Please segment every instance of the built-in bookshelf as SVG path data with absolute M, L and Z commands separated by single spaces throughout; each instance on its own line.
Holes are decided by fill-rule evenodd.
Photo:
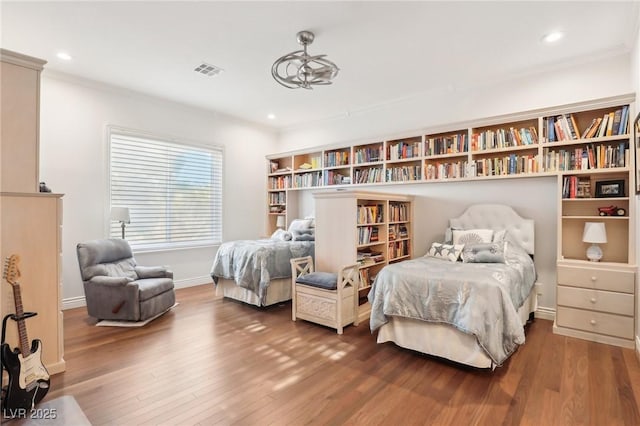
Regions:
M 429 184 L 437 182 L 525 178 L 557 176 L 557 312 L 553 332 L 617 345 L 633 347 L 635 316 L 636 203 L 633 197 L 636 187 L 634 145 L 631 128 L 635 112 L 635 95 L 620 96 L 461 123 L 355 144 L 345 144 L 269 156 L 267 160 L 292 165 L 292 170 L 284 172 L 290 180 L 272 171 L 268 176 L 270 208 L 283 199 L 270 193 L 272 184 L 285 187 L 285 211 L 290 211 L 297 197 L 286 197 L 289 192 L 301 189 L 334 186 L 340 189 L 358 191 L 365 187 L 382 188 L 386 185 Z M 346 260 L 355 261 L 358 252 L 368 250 L 368 266 L 363 268 L 363 281 L 368 283 L 383 265 L 411 257 L 411 221 L 396 221 L 386 216 L 379 222 L 356 224 L 351 222 L 340 232 L 333 231 L 333 242 L 324 244 L 328 252 L 340 253 L 342 248 L 351 256 L 334 262 L 333 270 Z M 590 244 L 582 240 L 587 222 L 604 223 L 608 242 L 603 245 L 603 256 L 600 262 L 589 261 L 585 253 Z M 319 177 L 306 185 L 298 185 L 297 178 L 298 166 L 311 158 L 319 158 L 321 162 L 313 167 Z M 338 211 L 327 215 L 336 223 L 341 223 L 352 214 L 344 216 Z M 332 254 L 321 251 L 317 260 L 322 266 L 323 258 L 335 259 Z M 384 201 L 387 216 L 392 202 L 390 198 Z M 316 235 L 326 235 L 317 222 Z M 316 201 L 316 215 L 325 210 L 318 207 L 319 197 Z
M 377 273 L 387 264 L 412 258 L 413 237 L 412 220 L 412 196 L 356 191 L 341 191 L 314 193 L 316 222 L 315 253 L 316 269 L 320 271 L 336 271 L 344 265 L 359 263 L 360 277 L 359 295 L 362 300 L 359 314 L 362 319 L 368 316 L 368 306 L 364 300 Z

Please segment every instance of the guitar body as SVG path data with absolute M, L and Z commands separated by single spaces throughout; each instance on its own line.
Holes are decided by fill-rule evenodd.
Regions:
M 18 349 L 12 351 L 7 343 L 1 345 L 2 364 L 8 373 L 9 380 L 2 409 L 5 411 L 9 410 L 15 412 L 19 409 L 30 410 L 39 402 L 42 400 L 48 391 L 50 382 L 49 375 L 41 360 L 41 341 L 35 338 L 32 342 L 30 353 L 25 359 Z

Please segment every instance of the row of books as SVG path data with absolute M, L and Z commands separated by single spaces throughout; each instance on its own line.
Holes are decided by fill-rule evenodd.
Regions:
M 322 157 L 318 155 L 319 156 L 314 156 L 310 158 L 309 157 L 309 162 L 305 162 L 297 166 L 296 170 L 318 169 L 322 167 Z
M 421 179 L 421 165 L 415 165 L 413 166 L 407 166 L 387 168 L 385 176 L 387 182 L 393 182 L 415 181 Z
M 395 202 L 390 202 L 389 207 L 389 222 L 401 222 L 408 221 L 409 212 L 409 208 L 407 203 Z
M 270 177 L 269 180 L 269 189 L 284 189 L 291 188 L 292 181 L 292 177 L 289 175 L 285 175 L 281 176 L 275 177 Z
M 349 165 L 349 151 L 333 151 L 331 152 L 326 152 L 324 158 L 325 163 L 325 167 L 332 167 L 345 165 Z
M 471 162 L 467 175 L 472 177 L 479 176 L 490 176 L 509 175 L 531 173 L 535 173 L 539 172 L 539 155 L 517 155 L 513 154 L 508 156 L 475 160 Z
M 465 177 L 467 176 L 467 171 L 466 173 L 468 162 L 466 161 L 459 161 L 455 162 L 443 162 L 429 163 L 425 169 L 425 179 L 429 180 L 444 179 L 449 179 Z
M 357 224 L 365 224 L 380 223 L 384 222 L 384 213 L 383 204 L 377 204 L 373 205 L 359 205 L 357 209 Z
M 355 163 L 358 164 L 376 162 L 382 161 L 383 157 L 383 148 L 381 143 L 378 147 L 364 147 L 356 149 L 354 153 L 355 155 Z
M 372 284 L 374 279 L 375 279 L 375 275 L 372 276 L 369 268 L 360 268 L 359 271 L 360 278 L 359 289 L 369 288 Z
M 282 205 L 286 204 L 286 192 L 271 192 L 268 194 L 269 200 L 269 204 L 272 205 Z
M 425 145 L 425 155 L 428 156 L 469 152 L 467 134 L 463 134 L 459 134 L 441 137 L 435 137 L 427 139 Z
M 590 179 L 586 178 L 580 178 L 576 176 L 565 176 L 563 180 L 562 198 L 591 198 L 591 184 Z
M 513 127 L 506 129 L 487 130 L 479 133 L 472 134 L 471 145 L 472 151 L 504 148 L 534 144 L 538 142 L 537 130 L 532 126 L 530 127 L 517 129 Z
M 388 235 L 389 241 L 393 241 L 399 239 L 408 238 L 408 230 L 406 225 L 393 224 L 395 225 L 390 225 L 388 228 Z
M 394 259 L 406 256 L 410 255 L 409 254 L 410 241 L 406 240 L 402 240 L 404 241 L 390 242 L 388 246 L 388 253 L 389 259 Z
M 295 175 L 294 184 L 295 187 L 304 187 L 317 186 L 322 183 L 322 172 L 318 171 L 316 172 L 312 172 Z
M 324 185 L 329 185 L 350 184 L 351 182 L 351 177 L 347 175 L 342 174 L 338 172 L 329 170 L 325 172 L 324 179 Z
M 376 183 L 381 182 L 383 175 L 383 171 L 382 167 L 375 167 L 373 168 L 368 168 L 356 169 L 354 173 L 355 175 L 355 183 Z
M 590 144 L 583 147 L 577 147 L 572 150 L 561 149 L 556 151 L 547 149 L 544 150 L 543 159 L 544 170 L 549 171 L 577 170 L 600 169 L 604 168 L 627 167 L 629 163 L 629 151 L 626 147 L 626 144 L 623 142 L 617 145 L 606 145 L 602 144 L 598 145 Z
M 628 122 L 629 108 L 627 104 L 613 111 L 604 113 L 602 117 L 593 118 L 585 129 L 581 132 L 577 122 L 573 114 L 562 114 L 557 116 L 545 117 L 543 122 L 546 135 L 549 142 L 594 138 L 627 134 L 628 130 Z
M 358 227 L 358 244 L 361 245 L 367 244 L 374 243 L 379 241 L 379 231 L 378 227 L 374 226 L 366 226 L 362 227 Z
M 421 142 L 405 142 L 403 141 L 395 144 L 390 144 L 387 149 L 387 159 L 392 161 L 395 160 L 405 159 L 417 157 L 421 156 L 420 146 L 421 148 Z

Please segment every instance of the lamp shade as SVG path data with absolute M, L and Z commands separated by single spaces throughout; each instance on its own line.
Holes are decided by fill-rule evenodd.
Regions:
M 281 215 L 279 216 L 277 216 L 276 223 L 276 227 L 280 228 L 284 228 L 285 226 L 285 217 Z
M 126 223 L 130 223 L 130 215 L 129 208 L 127 207 L 112 207 L 111 210 L 110 216 L 111 220 Z
M 605 227 L 605 224 L 601 222 L 586 222 L 582 239 L 583 242 L 592 243 L 607 243 L 607 239 Z

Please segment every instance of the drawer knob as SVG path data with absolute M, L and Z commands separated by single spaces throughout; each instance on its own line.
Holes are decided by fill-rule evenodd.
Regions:
M 597 301 L 598 300 L 594 297 L 593 297 L 590 299 L 591 303 L 596 303 Z
M 596 321 L 597 320 L 594 319 L 590 320 L 591 325 L 596 325 Z
M 592 276 L 591 278 L 592 279 L 590 280 L 595 282 L 597 279 L 597 277 L 596 276 Z

